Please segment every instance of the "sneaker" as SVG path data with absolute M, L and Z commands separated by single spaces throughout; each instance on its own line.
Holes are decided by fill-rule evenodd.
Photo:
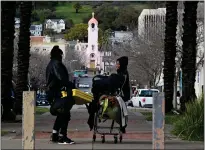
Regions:
M 59 137 L 58 133 L 52 133 L 50 141 L 54 142 L 54 143 L 58 142 L 59 138 Z
M 74 144 L 76 143 L 67 137 L 63 136 L 61 137 L 59 137 L 58 144 Z

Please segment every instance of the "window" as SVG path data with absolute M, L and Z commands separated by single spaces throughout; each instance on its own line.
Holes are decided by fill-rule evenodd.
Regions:
M 46 51 L 46 48 L 43 48 L 43 51 Z
M 142 90 L 140 94 L 139 93 L 139 97 L 152 97 L 153 95 L 153 93 L 158 93 L 158 91 L 150 90 Z
M 94 50 L 94 45 L 92 45 L 92 50 Z
M 91 27 L 94 28 L 95 26 L 94 22 L 93 24 L 92 22 Z
M 37 31 L 34 33 L 36 36 L 40 36 L 41 34 L 42 33 Z
M 92 53 L 90 55 L 91 58 L 94 58 L 96 56 L 94 55 L 96 54 Z

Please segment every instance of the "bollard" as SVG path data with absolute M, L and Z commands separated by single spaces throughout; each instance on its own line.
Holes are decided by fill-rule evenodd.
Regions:
M 164 94 L 162 93 L 154 93 L 153 96 L 153 119 L 152 140 L 152 144 L 153 148 L 152 149 L 156 150 L 160 150 L 164 149 L 164 128 L 165 120 L 164 122 L 165 112 L 165 105 Z
M 22 129 L 23 136 L 22 145 L 23 149 L 32 149 L 34 150 L 35 148 L 35 115 L 36 97 L 36 93 L 33 91 L 24 91 L 23 94 L 23 116 L 22 121 L 23 119 L 22 126 L 23 124 Z

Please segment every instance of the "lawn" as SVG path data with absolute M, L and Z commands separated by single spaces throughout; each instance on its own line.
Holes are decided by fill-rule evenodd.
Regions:
M 49 112 L 49 108 L 37 107 L 36 108 L 36 114 L 39 115 L 43 114 L 47 112 Z
M 169 124 L 173 125 L 179 118 L 181 116 L 177 115 L 171 114 L 166 114 L 165 117 L 165 124 Z M 141 112 L 146 118 L 147 121 L 152 121 L 152 112 Z
M 9 133 L 10 132 L 1 130 L 1 136 L 3 136 Z
M 60 5 L 56 7 L 56 16 L 59 18 L 63 17 L 65 19 L 72 19 L 74 24 L 78 24 L 83 22 L 83 18 L 88 16 L 89 14 L 90 16 L 93 10 L 91 6 L 87 5 L 82 5 L 82 9 L 79 10 L 79 13 L 76 13 L 74 8 L 73 7 L 73 3 L 67 3 L 64 5 Z
M 92 7 L 93 6 L 87 5 L 82 5 L 82 9 L 79 10 L 79 13 L 76 13 L 74 7 L 73 9 L 73 4 L 75 3 L 70 2 L 72 3 L 65 3 L 64 5 L 60 4 L 56 7 L 56 12 L 55 10 L 56 15 L 60 20 L 60 18 L 67 19 L 72 19 L 74 24 L 78 24 L 83 22 L 83 18 L 84 18 L 90 15 L 91 17 L 91 15 L 94 10 Z M 130 5 L 132 6 L 137 10 L 141 11 L 142 9 L 146 9 L 150 8 L 150 6 L 146 4 L 138 4 L 134 5 Z M 115 5 L 114 9 L 118 9 L 117 5 L 116 7 Z

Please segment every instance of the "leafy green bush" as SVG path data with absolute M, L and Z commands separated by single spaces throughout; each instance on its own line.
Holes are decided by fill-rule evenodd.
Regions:
M 173 134 L 174 134 L 185 140 L 198 141 L 203 141 L 204 137 L 204 96 L 201 96 L 201 97 L 193 102 L 190 102 L 186 104 L 186 111 L 182 117 L 174 124 Z

